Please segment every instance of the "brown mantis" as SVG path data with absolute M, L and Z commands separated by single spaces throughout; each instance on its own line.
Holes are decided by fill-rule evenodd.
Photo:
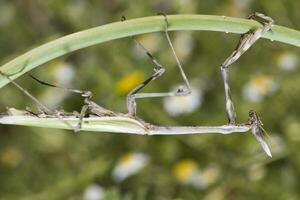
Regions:
M 159 97 L 172 96 L 182 96 L 187 95 L 191 93 L 190 85 L 182 66 L 177 56 L 174 48 L 169 36 L 168 31 L 168 24 L 167 17 L 164 15 L 165 22 L 164 31 L 169 45 L 172 50 L 173 55 L 175 59 L 183 79 L 185 83 L 185 87 L 178 88 L 178 90 L 174 92 L 158 93 L 138 93 L 139 91 L 151 82 L 162 75 L 165 71 L 165 69 L 149 51 L 145 48 L 141 42 L 134 38 L 133 39 L 146 53 L 146 54 L 150 59 L 154 65 L 154 73 L 148 78 L 129 92 L 126 99 L 126 103 L 128 112 L 127 115 L 134 118 L 138 119 L 136 115 L 136 99 L 141 98 Z M 75 89 L 67 88 L 47 83 L 38 79 L 31 75 L 29 76 L 41 84 L 65 90 L 71 92 L 80 94 L 84 99 L 84 105 L 81 110 L 79 117 L 79 121 L 77 126 L 75 128 L 75 132 L 80 131 L 82 124 L 83 119 L 87 112 L 90 112 L 99 116 L 116 116 L 117 114 L 109 110 L 103 108 L 91 100 L 92 92 Z M 122 21 L 124 21 L 126 17 L 122 17 Z M 117 115 L 122 115 L 121 113 Z
M 236 115 L 233 103 L 230 92 L 228 73 L 229 65 L 233 64 L 236 60 L 252 46 L 261 36 L 272 28 L 274 21 L 273 19 L 260 13 L 254 13 L 247 18 L 257 20 L 264 26 L 254 31 L 250 31 L 242 35 L 237 46 L 233 52 L 221 65 L 221 71 L 224 84 L 225 98 L 225 103 L 227 115 L 230 124 L 235 124 L 236 119 Z M 259 142 L 267 154 L 267 155 L 271 156 L 270 150 L 268 146 L 263 139 L 261 132 L 263 130 L 261 121 L 255 111 L 250 111 L 249 114 L 250 121 L 247 121 L 253 125 L 252 132 L 253 134 Z
M 80 94 L 84 99 L 84 104 L 79 115 L 75 116 L 78 118 L 78 123 L 75 127 L 68 123 L 64 118 L 64 113 L 60 113 L 57 111 L 52 111 L 42 104 L 34 97 L 9 77 L 9 76 L 2 73 L 0 74 L 6 77 L 17 87 L 38 104 L 42 109 L 47 114 L 58 118 L 70 128 L 77 132 L 81 130 L 83 120 L 87 113 L 90 113 L 97 116 L 102 117 L 104 116 L 113 117 L 119 116 L 133 118 L 139 120 L 136 115 L 136 99 L 143 98 L 173 96 L 180 96 L 189 95 L 191 92 L 189 83 L 182 66 L 177 56 L 169 35 L 168 32 L 168 23 L 167 16 L 163 14 L 164 20 L 164 32 L 185 84 L 185 87 L 179 87 L 176 92 L 154 93 L 138 93 L 141 89 L 154 80 L 162 75 L 166 70 L 143 45 L 138 39 L 133 38 L 136 43 L 144 50 L 154 65 L 154 73 L 147 79 L 137 86 L 127 95 L 126 102 L 128 112 L 127 114 L 115 113 L 107 109 L 103 108 L 91 100 L 92 96 L 92 92 L 82 90 L 66 88 L 44 82 L 32 76 L 32 78 L 42 84 Z M 228 67 L 233 63 L 246 51 L 266 32 L 271 29 L 273 22 L 271 18 L 258 13 L 249 17 L 249 18 L 262 21 L 263 27 L 253 31 L 243 34 L 235 50 L 225 61 L 221 66 L 222 77 L 224 82 L 226 111 L 230 125 L 209 127 L 166 127 L 148 126 L 144 123 L 145 127 L 149 133 L 155 133 L 155 131 L 165 132 L 170 131 L 184 133 L 209 132 L 214 132 L 227 133 L 233 130 L 239 131 L 248 129 L 246 127 L 252 127 L 252 132 L 264 149 L 267 154 L 271 156 L 270 150 L 262 138 L 261 131 L 262 125 L 257 115 L 254 111 L 249 112 L 249 120 L 244 125 L 236 125 L 236 116 L 232 100 L 230 96 L 230 91 L 228 73 Z

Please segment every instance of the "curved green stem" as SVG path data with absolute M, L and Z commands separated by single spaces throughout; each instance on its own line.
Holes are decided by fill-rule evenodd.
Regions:
M 164 25 L 164 18 L 161 16 L 152 16 L 150 17 L 140 18 L 119 22 L 112 23 L 94 28 L 89 29 L 65 36 L 40 46 L 16 58 L 0 67 L 1 71 L 6 74 L 15 74 L 10 78 L 14 79 L 31 70 L 53 59 L 79 49 L 115 39 L 152 32 L 163 31 Z M 173 31 L 178 30 L 198 30 L 215 31 L 242 34 L 254 28 L 261 26 L 258 22 L 251 20 L 236 18 L 222 16 L 204 15 L 168 15 L 169 25 L 169 30 Z M 270 32 L 266 33 L 263 37 L 274 41 L 278 41 L 296 46 L 300 46 L 300 32 L 295 30 L 280 26 L 274 26 Z M 4 77 L 0 76 L 0 88 L 6 85 L 9 81 Z

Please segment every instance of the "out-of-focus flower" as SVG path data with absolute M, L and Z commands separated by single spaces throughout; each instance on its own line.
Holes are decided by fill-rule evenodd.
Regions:
M 0 164 L 4 166 L 9 168 L 13 168 L 17 166 L 21 161 L 23 157 L 22 152 L 18 149 L 13 147 L 9 147 L 3 150 L 2 151 L 0 155 Z
M 104 194 L 104 189 L 100 186 L 96 184 L 91 184 L 93 185 L 89 185 L 85 190 L 83 194 L 83 200 L 101 200 L 103 198 Z
M 203 188 L 204 182 L 203 184 L 203 179 L 201 175 L 197 165 L 194 161 L 190 160 L 181 160 L 175 165 L 174 170 L 174 174 L 176 178 L 180 183 L 188 185 L 191 185 L 197 188 Z
M 174 44 L 174 48 L 176 49 L 176 53 L 179 58 L 181 61 L 185 59 L 186 59 L 193 49 L 193 47 L 194 45 L 192 36 L 190 32 L 180 32 L 175 35 Z M 173 59 L 174 59 L 172 55 L 171 57 Z
M 113 170 L 113 177 L 114 181 L 119 182 L 120 182 L 133 175 L 137 173 L 150 162 L 148 156 L 142 153 L 129 153 L 124 155 L 119 159 L 119 160 L 117 164 Z
M 174 1 L 174 5 L 176 6 L 179 13 L 193 13 L 197 12 L 197 5 L 198 1 L 188 0 L 181 0 L 177 1 Z
M 138 71 L 135 71 L 125 76 L 118 81 L 117 80 L 116 86 L 116 90 L 117 94 L 122 95 L 122 94 L 126 94 L 132 90 L 135 87 L 142 82 L 143 78 L 144 77 L 142 72 Z
M 51 108 L 59 106 L 61 103 L 68 95 L 67 93 L 63 93 L 59 90 L 46 90 L 42 97 L 41 96 L 41 101 L 45 103 L 45 105 L 46 105 Z
M 243 90 L 243 94 L 244 98 L 248 100 L 253 102 L 257 102 L 261 100 L 267 95 L 269 95 L 273 93 L 277 89 L 277 85 L 273 78 L 269 76 L 261 75 L 260 75 L 253 78 L 244 86 Z
M 79 23 L 86 14 L 87 5 L 86 1 L 85 1 L 76 0 L 71 2 L 73 3 L 67 4 L 67 10 L 66 8 L 67 14 L 71 20 L 75 23 L 75 22 Z
M 192 92 L 191 94 L 186 96 L 182 96 L 166 97 L 164 100 L 164 108 L 170 115 L 175 116 L 184 114 L 188 114 L 193 112 L 201 105 L 202 101 L 202 91 L 194 87 L 191 87 Z M 177 89 L 178 89 L 178 87 L 174 87 Z
M 11 23 L 11 22 L 14 18 L 15 14 L 15 9 L 13 5 L 14 4 L 1 2 L 0 11 L 0 27 L 3 26 L 5 26 Z
M 281 139 L 283 138 L 277 135 L 273 134 L 272 135 L 269 139 L 269 143 L 272 148 L 272 152 L 276 155 L 282 154 L 285 149 L 286 149 L 286 145 L 283 139 Z
M 161 35 L 159 34 L 148 34 L 144 35 L 140 35 L 135 38 L 147 49 L 147 50 L 153 54 L 153 53 L 157 51 L 160 46 L 161 40 Z M 133 52 L 135 56 L 136 57 L 145 59 L 146 57 L 148 60 L 148 57 L 144 49 L 137 44 L 136 44 L 133 49 Z
M 203 170 L 202 171 L 202 176 L 205 181 L 205 185 L 208 186 L 216 182 L 218 179 L 220 175 L 220 171 L 218 167 L 213 165 L 207 167 Z
M 226 186 L 219 186 L 221 187 L 217 187 L 208 193 L 203 199 L 204 200 L 224 200 L 228 198 L 228 197 L 226 198 L 228 192 L 229 192 Z
M 294 120 L 290 122 L 284 123 L 285 125 L 284 131 L 282 131 L 286 134 L 287 134 L 288 139 L 294 142 L 300 142 L 300 136 L 299 132 L 300 128 L 300 123 L 297 119 L 297 118 L 295 119 Z
M 251 166 L 248 171 L 248 175 L 251 180 L 256 181 L 261 180 L 266 174 L 266 170 L 264 166 L 260 164 L 256 164 L 252 166 Z
M 175 176 L 179 183 L 186 185 L 189 185 L 198 189 L 203 189 L 212 184 L 216 181 L 219 176 L 219 172 L 218 168 L 211 166 L 213 167 L 208 167 L 204 170 L 201 173 L 198 166 L 195 161 L 191 160 L 180 160 L 175 166 L 173 172 Z
M 63 87 L 68 85 L 73 79 L 74 77 L 74 67 L 72 64 L 60 61 L 55 61 L 57 62 L 54 62 L 50 65 L 51 71 L 55 78 L 54 85 L 58 85 Z M 59 105 L 69 94 L 70 93 L 65 93 L 58 89 L 56 90 L 50 89 L 50 86 L 48 91 L 47 89 L 40 100 L 50 107 L 53 107 Z
M 57 84 L 61 85 L 65 85 L 70 83 L 73 80 L 74 76 L 74 67 L 71 63 L 63 62 L 58 62 L 54 68 L 54 74 Z
M 230 0 L 232 1 L 228 1 L 228 2 L 225 6 L 225 14 L 231 16 L 239 16 L 237 17 L 243 16 L 244 18 L 245 13 L 247 13 L 248 8 L 249 10 L 249 4 L 254 0 Z
M 289 52 L 285 52 L 285 53 L 280 54 L 277 59 L 277 64 L 279 68 L 285 71 L 291 71 L 295 69 L 298 65 L 299 60 L 297 55 L 293 53 Z
M 43 149 L 43 151 L 50 152 L 55 152 L 59 151 L 63 148 L 65 147 L 66 141 L 67 140 L 65 135 L 63 134 L 58 134 L 54 135 L 48 134 L 41 134 L 39 137 L 39 144 Z

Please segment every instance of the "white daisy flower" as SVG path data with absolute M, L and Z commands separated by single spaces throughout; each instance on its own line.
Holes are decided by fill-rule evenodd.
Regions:
M 174 168 L 173 173 L 178 182 L 184 185 L 188 185 L 198 189 L 203 189 L 214 183 L 218 179 L 220 172 L 219 174 L 219 169 L 215 167 L 209 167 L 201 171 L 195 161 L 191 160 L 181 160 L 176 164 Z
M 202 91 L 196 88 L 192 87 L 191 88 L 192 92 L 191 94 L 186 96 L 182 96 L 166 97 L 164 100 L 164 109 L 172 116 L 176 116 L 184 114 L 188 114 L 194 112 L 202 103 Z M 176 89 L 179 87 L 175 87 Z
M 101 200 L 103 198 L 104 194 L 104 189 L 100 186 L 96 184 L 91 184 L 93 185 L 89 185 L 85 190 L 83 194 L 83 200 Z
M 63 86 L 67 86 L 73 79 L 75 74 L 73 65 L 69 63 L 63 62 L 57 61 L 59 62 L 54 62 L 51 67 L 52 67 L 53 71 L 51 72 L 54 74 L 55 80 L 55 85 Z M 61 104 L 61 103 L 70 93 L 63 92 L 59 89 L 53 90 L 53 88 L 49 87 L 45 92 L 42 97 L 42 102 L 43 102 L 50 107 L 56 107 L 56 106 Z
M 147 34 L 145 35 L 141 35 L 136 38 L 148 51 L 154 54 L 159 48 L 161 44 L 161 35 L 159 34 Z M 148 57 L 144 49 L 137 44 L 135 42 L 135 45 L 133 49 L 133 53 L 135 56 L 136 57 L 142 59 L 148 58 Z
M 285 71 L 291 71 L 295 69 L 298 65 L 299 60 L 297 55 L 293 53 L 287 52 L 279 55 L 277 59 L 277 64 L 279 68 Z
M 249 167 L 248 172 L 248 176 L 252 181 L 256 181 L 260 180 L 265 177 L 266 173 L 266 170 L 264 165 L 258 164 L 256 164 Z
M 261 75 L 254 78 L 253 78 L 244 86 L 243 90 L 243 94 L 244 98 L 250 101 L 254 102 L 258 102 L 262 100 L 266 95 L 269 95 L 273 93 L 277 89 L 277 85 L 275 81 L 271 77 L 263 75 Z
M 9 25 L 11 22 L 15 17 L 15 15 L 16 11 L 14 6 L 13 5 L 13 4 L 1 2 L 0 11 L 0 27 Z
M 74 70 L 74 66 L 72 64 L 63 62 L 64 63 L 59 64 L 56 69 L 54 75 L 56 79 L 58 84 L 63 85 L 65 85 L 69 83 L 73 80 L 75 74 Z
M 276 136 L 276 134 L 272 134 L 271 138 L 270 136 L 268 143 L 269 141 L 271 148 L 272 146 L 272 152 L 276 155 L 282 154 L 286 149 L 286 144 L 284 140 L 277 134 Z
M 197 1 L 189 0 L 177 0 L 179 1 L 174 1 L 174 6 L 176 6 L 176 11 L 177 9 L 179 13 L 193 13 L 197 12 Z
M 46 90 L 41 99 L 42 102 L 46 105 L 51 108 L 55 108 L 58 107 L 69 94 L 61 92 L 61 90 Z
M 193 49 L 194 44 L 192 34 L 191 36 L 191 32 L 180 32 L 175 35 L 174 43 L 174 47 L 177 55 L 181 61 L 185 59 L 186 59 Z M 172 58 L 173 60 L 173 57 Z
M 73 21 L 73 22 L 82 21 L 82 18 L 86 15 L 85 11 L 88 9 L 87 6 L 87 2 L 85 1 L 76 0 L 74 1 L 71 2 L 73 3 L 67 4 L 66 11 L 67 16 L 68 14 L 69 19 Z
M 150 162 L 148 156 L 142 153 L 129 153 L 124 155 L 119 159 L 119 160 L 117 164 L 113 170 L 113 174 L 112 174 L 114 181 L 119 182 L 120 182 L 133 175 L 137 173 Z
M 218 179 L 220 175 L 220 171 L 218 167 L 214 165 L 211 165 L 207 167 L 202 171 L 202 176 L 204 180 L 205 186 L 206 187 L 207 187 L 212 184 L 216 182 Z

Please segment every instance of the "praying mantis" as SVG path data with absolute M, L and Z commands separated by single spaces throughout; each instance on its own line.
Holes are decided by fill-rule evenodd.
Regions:
M 136 100 L 140 98 L 147 98 L 173 96 L 184 96 L 192 94 L 189 81 L 184 71 L 183 67 L 178 58 L 168 32 L 168 20 L 166 14 L 161 14 L 164 20 L 164 33 L 166 38 L 184 82 L 184 86 L 180 87 L 174 92 L 148 93 L 139 93 L 143 88 L 156 79 L 164 74 L 165 69 L 157 60 L 146 48 L 141 42 L 134 38 L 133 39 L 143 50 L 152 62 L 154 66 L 153 69 L 153 74 L 129 92 L 126 98 L 127 114 L 116 113 L 100 106 L 91 100 L 92 96 L 92 92 L 82 90 L 67 88 L 55 85 L 42 81 L 31 75 L 30 76 L 36 81 L 44 85 L 57 88 L 63 89 L 67 91 L 79 94 L 84 98 L 84 104 L 81 109 L 80 114 L 75 116 L 78 118 L 78 123 L 75 127 L 64 119 L 65 112 L 53 111 L 45 106 L 26 90 L 9 77 L 9 75 L 5 74 L 0 71 L 1 75 L 9 79 L 11 83 L 17 87 L 30 98 L 38 104 L 44 114 L 58 118 L 63 123 L 75 132 L 79 132 L 82 127 L 84 117 L 89 113 L 101 117 L 112 117 L 121 116 L 136 119 L 144 124 L 146 129 L 149 131 L 158 130 L 166 130 L 192 132 L 201 131 L 199 130 L 209 132 L 221 130 L 221 127 L 206 127 L 205 129 L 201 129 L 201 127 L 158 127 L 150 126 L 137 117 L 136 114 L 137 105 Z M 269 17 L 259 13 L 256 13 L 249 16 L 249 18 L 259 21 L 264 26 L 253 31 L 250 31 L 242 35 L 237 46 L 233 52 L 221 65 L 221 73 L 224 84 L 226 113 L 229 122 L 228 127 L 240 127 L 236 123 L 236 115 L 233 102 L 230 94 L 229 77 L 228 73 L 230 65 L 237 61 L 241 55 L 249 49 L 263 34 L 271 29 L 274 21 Z M 242 125 L 251 127 L 252 133 L 260 143 L 263 148 L 270 157 L 271 153 L 268 146 L 264 140 L 261 133 L 262 128 L 262 124 L 258 116 L 255 111 L 250 111 L 248 121 Z M 126 20 L 122 17 L 122 21 Z

